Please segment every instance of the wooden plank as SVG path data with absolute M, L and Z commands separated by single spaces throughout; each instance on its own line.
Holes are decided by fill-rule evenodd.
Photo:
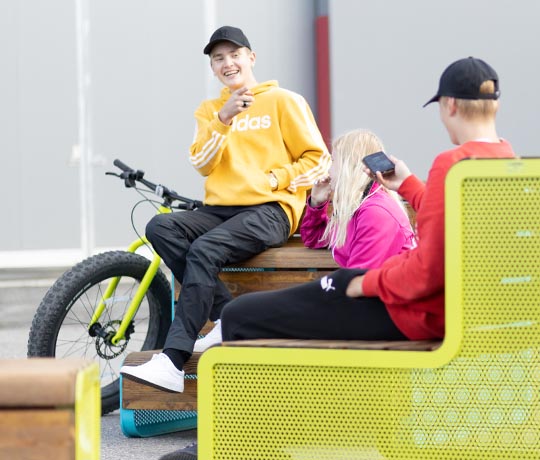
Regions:
M 319 279 L 333 271 L 331 270 L 322 270 L 318 271 L 281 271 L 237 272 L 221 272 L 219 276 L 224 282 L 234 298 L 235 297 L 244 293 L 287 288 L 292 286 Z M 175 281 L 175 293 L 177 298 L 182 287 Z M 207 332 L 213 327 L 213 323 L 207 323 Z
M 332 271 L 321 270 L 323 271 L 272 271 L 250 272 L 222 272 L 219 276 L 225 283 L 231 294 L 235 297 L 244 293 L 260 291 L 273 290 L 286 288 L 314 280 L 319 279 Z
M 170 392 L 162 390 L 130 380 L 124 376 L 122 379 L 123 384 L 122 393 L 122 408 L 127 409 L 168 410 L 181 410 L 192 411 L 197 409 L 197 380 L 186 378 L 184 381 L 184 392 L 180 393 Z
M 314 268 L 331 270 L 339 268 L 327 250 L 315 250 L 303 248 L 289 248 L 286 250 L 272 249 L 264 252 L 246 261 L 239 263 L 230 265 L 230 267 L 276 268 L 285 269 L 292 268 L 301 269 L 307 269 Z M 321 251 L 324 251 L 324 257 L 322 257 Z
M 257 339 L 255 340 L 247 340 L 223 342 L 221 346 L 240 347 L 266 347 L 289 348 L 318 348 L 341 349 L 370 350 L 397 350 L 420 351 L 433 351 L 440 347 L 442 342 L 436 340 L 414 341 L 373 341 L 351 340 L 312 340 L 290 339 Z
M 287 269 L 315 269 L 334 270 L 339 268 L 333 259 L 330 251 L 325 249 L 311 249 L 301 246 L 288 244 L 279 248 L 271 248 L 243 262 L 229 265 L 228 267 L 272 268 Z
M 0 410 L 0 459 L 14 459 L 37 460 L 47 459 L 62 460 L 71 460 L 75 458 L 75 416 L 73 410 L 35 409 L 24 409 L 18 410 L 11 409 L 7 410 Z
M 270 248 L 257 255 L 245 261 L 229 265 L 228 267 L 272 268 L 285 269 L 320 269 L 333 270 L 339 268 L 333 259 L 330 251 L 326 249 L 312 249 L 305 247 L 299 235 L 293 235 L 283 246 L 275 248 Z
M 75 384 L 78 373 L 86 367 L 92 364 L 90 360 L 66 358 L 62 359 L 39 357 L 34 357 L 29 359 L 8 359 L 0 360 L 0 407 L 4 408 L 11 407 L 48 407 L 60 405 L 64 406 L 73 405 L 75 401 Z

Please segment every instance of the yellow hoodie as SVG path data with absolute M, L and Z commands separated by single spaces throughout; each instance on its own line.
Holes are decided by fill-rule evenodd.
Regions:
M 279 87 L 275 80 L 262 83 L 250 89 L 254 96 L 254 101 L 249 108 L 235 117 L 231 125 L 224 125 L 216 115 L 231 95 L 229 88 L 223 88 L 220 98 L 203 101 L 195 112 L 197 131 L 190 149 L 190 160 L 199 173 L 206 177 L 204 202 L 208 205 L 235 206 L 242 205 L 248 206 L 278 201 L 286 213 L 291 224 L 291 234 L 297 229 L 306 200 L 306 191 L 311 188 L 314 182 L 328 174 L 331 159 L 308 104 L 303 97 L 296 93 Z M 273 192 L 266 175 L 272 171 L 278 179 L 278 189 Z

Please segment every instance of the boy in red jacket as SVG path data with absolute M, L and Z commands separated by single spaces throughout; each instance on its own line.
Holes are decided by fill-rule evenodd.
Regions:
M 497 73 L 481 59 L 470 57 L 454 62 L 442 73 L 437 94 L 426 103 L 438 102 L 441 121 L 447 129 L 450 139 L 458 147 L 440 154 L 435 158 L 425 184 L 412 174 L 402 161 L 392 158 L 396 165 L 394 175 L 384 177 L 377 173 L 377 180 L 389 189 L 396 191 L 411 204 L 417 213 L 418 247 L 388 260 L 378 269 L 370 270 L 363 275 L 352 278 L 346 290 L 347 296 L 357 298 L 375 297 L 382 300 L 395 324 L 410 340 L 442 338 L 444 334 L 444 183 L 447 172 L 454 163 L 466 158 L 509 158 L 515 156 L 509 143 L 497 136 L 495 118 L 498 107 L 499 85 Z

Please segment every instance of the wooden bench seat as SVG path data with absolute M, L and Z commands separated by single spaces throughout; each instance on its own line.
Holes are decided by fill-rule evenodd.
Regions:
M 396 350 L 419 351 L 433 351 L 440 347 L 441 341 L 435 340 L 413 341 L 374 341 L 352 340 L 312 340 L 290 339 L 257 339 L 255 340 L 231 341 L 222 343 L 222 346 L 238 347 L 242 346 L 247 347 L 299 348 L 347 349 L 356 350 Z
M 226 267 L 220 276 L 234 296 L 249 292 L 285 288 L 319 278 L 339 268 L 328 250 L 316 250 L 305 248 L 299 236 L 293 236 L 284 247 L 272 248 L 246 261 Z M 122 378 L 122 408 L 132 410 L 167 410 L 190 411 L 197 409 L 197 363 L 201 354 L 195 353 L 185 367 L 186 376 L 184 393 L 174 393 L 160 390 L 134 381 L 127 378 Z M 223 346 L 231 347 L 246 346 L 254 347 L 355 349 L 360 350 L 400 350 L 433 351 L 441 344 L 437 341 L 365 341 L 270 339 L 225 342 Z M 124 361 L 124 365 L 136 365 L 144 363 L 161 350 L 130 353 Z M 206 330 L 213 326 L 207 323 Z M 176 292 L 181 288 L 178 284 Z
M 43 459 L 70 460 L 81 459 L 98 460 L 100 451 L 100 397 L 99 368 L 95 362 L 78 359 L 31 358 L 25 359 L 0 360 L 0 459 Z
M 228 265 L 219 275 L 234 297 L 245 293 L 259 291 L 281 289 L 317 279 L 339 268 L 337 264 L 333 259 L 330 251 L 325 249 L 310 249 L 305 247 L 299 235 L 293 235 L 283 247 L 271 248 L 245 261 L 234 264 Z M 175 279 L 175 294 L 177 297 L 181 287 Z

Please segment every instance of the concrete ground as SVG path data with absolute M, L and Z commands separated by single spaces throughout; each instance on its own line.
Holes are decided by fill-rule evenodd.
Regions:
M 32 269 L 22 268 L 0 268 L 0 359 L 15 358 L 26 358 L 28 333 L 35 310 L 48 289 L 59 275 L 64 271 L 64 267 L 55 267 L 51 268 L 41 267 Z M 159 459 L 162 455 L 178 449 L 196 440 L 196 430 L 180 432 L 146 438 L 128 438 L 121 432 L 119 410 L 101 417 L 101 460 L 108 460 L 148 460 Z

